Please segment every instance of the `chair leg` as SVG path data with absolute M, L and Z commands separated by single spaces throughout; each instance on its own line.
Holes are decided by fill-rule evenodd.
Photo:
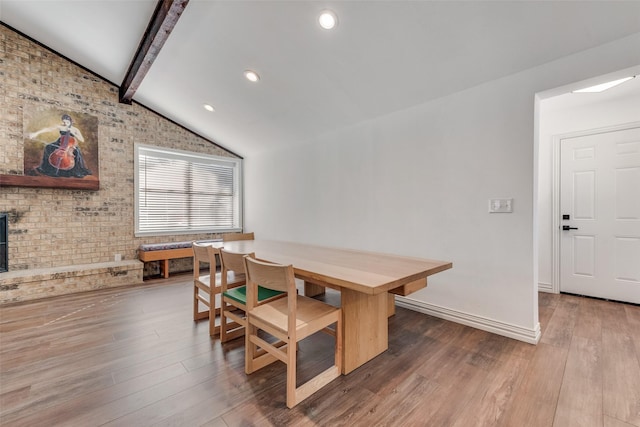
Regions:
M 253 361 L 255 358 L 256 349 L 256 345 L 250 340 L 251 336 L 257 332 L 257 328 L 248 322 L 247 323 L 245 334 L 245 373 L 250 374 L 254 372 L 254 366 Z
M 213 305 L 209 307 L 209 335 L 212 336 L 216 335 L 219 331 L 216 331 L 215 322 L 216 317 L 215 314 L 215 305 L 214 307 Z
M 197 297 L 198 293 L 198 288 L 194 283 L 193 303 L 193 317 L 194 321 L 198 320 L 199 306 L 199 301 Z
M 221 299 L 220 318 L 220 339 L 223 343 L 227 341 L 227 318 L 226 313 L 228 306 L 226 302 L 225 303 L 224 298 Z
M 209 301 L 209 330 L 210 336 L 217 335 L 221 333 L 221 326 L 215 326 L 216 317 L 221 316 L 221 307 L 216 307 L 217 301 L 216 295 L 220 293 L 218 288 L 214 288 L 210 290 Z M 220 304 L 223 304 L 221 297 L 220 299 Z
M 297 360 L 297 341 L 295 346 L 289 346 L 287 353 L 287 372 L 286 395 L 286 401 L 287 407 L 291 409 L 298 403 L 297 398 L 296 376 L 297 368 L 296 362 Z

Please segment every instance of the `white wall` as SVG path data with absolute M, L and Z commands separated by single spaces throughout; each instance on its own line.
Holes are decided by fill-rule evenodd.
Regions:
M 453 261 L 453 269 L 431 277 L 428 287 L 400 302 L 415 309 L 530 342 L 538 340 L 537 283 L 538 271 L 534 249 L 535 191 L 537 176 L 534 137 L 534 95 L 538 92 L 592 76 L 628 67 L 633 60 L 640 64 L 640 58 L 630 58 L 629 52 L 640 45 L 640 34 L 517 74 L 346 129 L 330 132 L 302 147 L 259 154 L 245 159 L 245 228 L 256 232 L 259 237 L 355 248 Z M 495 197 L 514 197 L 514 214 L 487 214 L 488 199 Z
M 620 86 L 610 91 L 618 91 L 622 94 L 614 99 L 608 97 L 602 101 L 598 101 L 601 94 L 569 94 L 544 100 L 540 104 L 540 153 L 539 164 L 540 168 L 539 189 L 539 281 L 541 290 L 551 290 L 553 282 L 552 257 L 553 230 L 552 225 L 552 197 L 553 139 L 559 135 L 614 126 L 625 123 L 640 122 L 640 91 L 635 87 L 640 86 L 640 77 L 635 80 Z M 633 91 L 629 92 L 625 86 L 634 84 Z M 582 99 L 583 104 L 576 104 L 576 99 Z

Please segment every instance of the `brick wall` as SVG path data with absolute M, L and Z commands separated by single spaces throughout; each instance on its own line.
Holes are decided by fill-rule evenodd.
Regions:
M 127 105 L 119 103 L 117 87 L 0 24 L 0 95 L 1 99 L 0 146 L 0 174 L 24 175 L 24 136 L 23 123 L 25 112 L 40 108 L 54 107 L 70 111 L 89 114 L 98 118 L 99 171 L 100 191 L 14 187 L 0 187 L 0 212 L 9 212 L 9 271 L 53 268 L 57 267 L 112 262 L 116 254 L 121 254 L 123 260 L 136 260 L 136 250 L 141 243 L 148 243 L 217 238 L 214 234 L 134 238 L 134 142 L 223 156 L 233 156 L 223 149 L 193 134 L 137 104 Z M 189 261 L 175 264 L 178 270 L 189 269 Z M 146 273 L 151 273 L 157 266 L 151 265 Z M 4 273 L 0 273 L 0 293 Z

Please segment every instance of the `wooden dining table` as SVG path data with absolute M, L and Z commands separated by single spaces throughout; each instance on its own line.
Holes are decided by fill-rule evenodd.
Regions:
M 427 276 L 452 268 L 451 262 L 348 249 L 336 248 L 291 242 L 258 240 L 244 240 L 221 243 L 214 245 L 234 252 L 249 253 L 253 252 L 258 259 L 293 266 L 296 277 L 304 281 L 305 295 L 314 297 L 328 287 L 339 291 L 343 318 L 343 374 L 347 374 L 388 349 L 388 316 L 394 312 L 393 294 L 405 295 L 427 286 Z

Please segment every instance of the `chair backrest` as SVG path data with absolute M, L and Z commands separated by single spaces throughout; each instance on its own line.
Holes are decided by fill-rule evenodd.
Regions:
M 203 244 L 193 241 L 192 243 L 192 247 L 194 255 L 193 272 L 195 278 L 199 277 L 200 263 L 209 263 L 211 271 L 215 271 L 216 267 L 216 256 L 219 252 L 217 248 L 212 247 L 211 245 Z
M 247 283 L 247 312 L 257 305 L 257 289 L 258 285 L 265 288 L 288 293 L 289 308 L 289 312 L 295 312 L 296 306 L 296 299 L 297 293 L 296 289 L 294 271 L 292 265 L 284 265 L 266 262 L 255 259 L 255 254 L 250 254 L 243 257 L 245 268 Z
M 226 278 L 226 273 L 229 271 L 233 271 L 237 274 L 245 274 L 245 267 L 243 259 L 246 253 L 239 253 L 226 250 L 224 248 L 220 248 L 220 253 L 222 272 L 223 272 L 222 276 Z
M 237 241 L 242 240 L 255 240 L 254 238 L 254 234 L 255 233 L 252 232 L 248 233 L 226 233 L 222 235 L 223 242 Z

